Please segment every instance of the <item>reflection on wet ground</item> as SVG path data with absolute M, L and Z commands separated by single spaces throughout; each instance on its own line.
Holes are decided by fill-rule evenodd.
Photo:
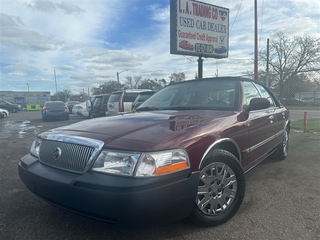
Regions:
M 31 121 L 27 120 L 23 120 L 25 121 L 4 121 L 0 122 L 0 130 L 1 134 L 0 135 L 0 139 L 7 139 L 12 137 L 23 138 L 29 137 L 33 137 L 40 133 L 42 126 L 36 126 L 31 124 Z

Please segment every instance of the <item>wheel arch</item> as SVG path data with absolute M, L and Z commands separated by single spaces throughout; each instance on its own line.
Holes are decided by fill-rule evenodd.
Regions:
M 288 129 L 288 133 L 290 133 L 291 129 L 291 121 L 289 120 L 287 120 L 284 127 L 284 131 L 286 129 Z
M 198 167 L 200 169 L 204 162 L 204 161 L 209 153 L 213 150 L 220 149 L 227 151 L 234 155 L 238 160 L 241 166 L 242 158 L 241 152 L 237 144 L 233 139 L 229 138 L 223 138 L 216 141 L 208 147 L 201 159 L 201 160 Z

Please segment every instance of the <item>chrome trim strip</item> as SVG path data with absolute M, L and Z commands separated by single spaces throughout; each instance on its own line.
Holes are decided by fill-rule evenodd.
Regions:
M 220 139 L 216 141 L 208 147 L 204 154 L 203 155 L 199 164 L 198 169 L 200 169 L 200 168 L 202 164 L 202 163 L 207 155 L 212 149 L 214 146 L 222 142 L 230 142 L 236 147 L 239 157 L 239 162 L 241 166 L 242 158 L 241 152 L 237 144 L 233 139 L 229 138 L 223 138 L 221 139 Z
M 274 139 L 282 134 L 283 134 L 284 130 L 282 130 L 280 131 L 274 135 L 266 139 L 259 143 L 244 150 L 242 151 L 248 153 L 249 153 L 264 145 L 265 144 Z

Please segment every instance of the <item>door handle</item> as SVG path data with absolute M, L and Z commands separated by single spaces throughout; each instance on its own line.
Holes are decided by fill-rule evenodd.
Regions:
M 274 116 L 272 115 L 270 116 L 269 117 L 270 122 L 272 125 L 274 118 Z

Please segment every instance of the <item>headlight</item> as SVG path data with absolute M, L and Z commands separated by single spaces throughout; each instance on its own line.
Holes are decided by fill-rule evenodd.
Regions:
M 137 166 L 137 170 L 136 171 L 135 176 L 139 177 L 156 176 L 167 174 L 183 170 L 189 168 L 189 159 L 187 154 L 184 150 L 180 149 L 175 149 L 171 150 L 157 152 L 143 153 L 141 156 Z
M 41 143 L 42 142 L 40 138 L 39 140 L 38 138 L 34 140 L 31 146 L 30 150 L 30 154 L 36 157 L 39 157 L 39 154 Z
M 140 156 L 140 153 L 132 152 L 109 151 L 105 150 L 106 151 L 102 151 L 97 160 L 96 160 L 92 169 L 93 171 L 97 171 L 101 172 L 110 173 L 121 175 L 132 176 L 134 171 L 135 166 Z
M 135 152 L 115 151 L 106 150 L 102 151 L 97 159 L 94 164 L 92 170 L 95 171 L 114 174 L 120 175 L 142 177 L 158 176 L 160 175 L 167 174 L 187 169 L 190 167 L 188 155 L 184 150 L 180 149 L 170 150 L 157 152 L 139 153 Z

